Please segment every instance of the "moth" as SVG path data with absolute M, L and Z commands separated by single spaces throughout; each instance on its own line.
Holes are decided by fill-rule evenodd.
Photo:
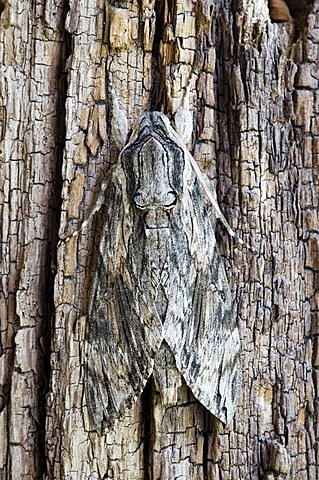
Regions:
M 235 235 L 223 216 L 208 181 L 201 173 L 194 159 L 185 146 L 187 139 L 182 137 L 185 130 L 174 129 L 166 116 L 159 112 L 146 112 L 138 119 L 127 142 L 124 123 L 119 112 L 116 116 L 120 124 L 115 135 L 122 150 L 109 178 L 103 185 L 98 202 L 90 217 L 99 209 L 105 194 L 104 221 L 98 254 L 98 264 L 90 295 L 85 353 L 85 389 L 87 402 L 96 430 L 101 432 L 105 425 L 110 428 L 138 398 L 154 369 L 154 358 L 165 341 L 175 359 L 176 366 L 194 395 L 212 414 L 227 424 L 232 419 L 238 402 L 241 380 L 239 336 L 232 299 L 225 272 L 205 203 L 205 196 L 209 197 L 216 215 L 222 220 L 231 235 Z

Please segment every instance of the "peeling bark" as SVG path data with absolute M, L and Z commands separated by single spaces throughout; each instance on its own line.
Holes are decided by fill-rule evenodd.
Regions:
M 272 24 L 266 1 L 145 2 L 101 1 L 96 3 L 86 0 L 79 3 L 0 3 L 0 129 L 1 165 L 0 188 L 1 244 L 0 445 L 0 476 L 5 480 L 13 478 L 82 479 L 94 478 L 145 479 L 318 479 L 318 329 L 318 161 L 319 1 L 303 2 L 303 9 L 288 1 L 291 21 Z M 88 412 L 83 404 L 83 350 L 89 291 L 94 273 L 102 220 L 99 214 L 81 235 L 56 251 L 58 227 L 61 235 L 74 230 L 87 216 L 111 164 L 115 162 L 119 152 L 111 135 L 107 71 L 111 72 L 113 86 L 132 127 L 140 113 L 156 108 L 171 117 L 179 107 L 191 74 L 190 99 L 195 129 L 189 150 L 215 186 L 223 213 L 240 236 L 257 250 L 256 256 L 239 247 L 217 225 L 218 239 L 234 299 L 242 345 L 243 382 L 241 403 L 232 424 L 225 429 L 196 401 L 182 380 L 176 377 L 177 405 L 167 407 L 152 378 L 135 406 L 104 436 L 88 430 Z M 63 183 L 61 222 L 59 218 L 61 179 Z

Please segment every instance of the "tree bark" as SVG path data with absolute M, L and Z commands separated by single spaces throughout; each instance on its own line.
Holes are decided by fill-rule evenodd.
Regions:
M 64 105 L 65 87 L 61 68 L 65 58 L 64 27 L 64 6 L 57 4 L 21 2 L 0 2 L 0 151 L 1 167 L 0 182 L 1 248 L 1 289 L 0 294 L 1 316 L 0 369 L 0 477 L 4 479 L 19 478 L 41 478 L 45 468 L 44 433 L 46 385 L 49 379 L 50 319 L 53 309 L 53 272 L 50 266 L 55 263 L 60 203 L 61 159 L 64 136 Z
M 272 23 L 266 1 L 230 0 L 187 2 L 152 1 L 62 2 L 0 3 L 0 119 L 1 166 L 0 185 L 1 242 L 0 445 L 0 477 L 5 480 L 13 478 L 153 480 L 190 479 L 274 479 L 319 480 L 318 457 L 318 347 L 319 195 L 317 170 L 319 155 L 319 1 L 307 2 L 299 11 L 289 2 L 291 20 L 283 23 Z M 115 163 L 119 153 L 111 133 L 108 75 L 131 127 L 142 112 L 159 109 L 171 118 L 180 105 L 189 80 L 194 129 L 188 149 L 215 186 L 222 211 L 238 235 L 254 247 L 255 253 L 238 244 L 217 224 L 217 237 L 232 291 L 241 336 L 243 381 L 241 401 L 232 424 L 225 427 L 203 408 L 174 369 L 169 370 L 177 393 L 176 405 L 167 405 L 151 377 L 141 397 L 109 433 L 100 435 L 92 429 L 83 389 L 83 360 L 89 292 L 96 265 L 96 252 L 101 233 L 102 214 L 98 214 L 80 234 L 57 248 L 58 237 L 74 231 L 88 215 L 111 165 Z

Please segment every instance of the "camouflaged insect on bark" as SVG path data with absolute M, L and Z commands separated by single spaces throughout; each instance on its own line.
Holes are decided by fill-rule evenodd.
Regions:
M 206 181 L 201 176 L 195 161 L 165 115 L 158 112 L 144 113 L 137 122 L 127 143 L 123 147 L 107 185 L 105 222 L 99 247 L 99 261 L 90 296 L 85 362 L 85 378 L 86 398 L 96 430 L 100 432 L 105 426 L 109 427 L 137 400 L 153 370 L 155 356 L 164 344 L 172 351 L 177 367 L 196 398 L 214 415 L 227 424 L 232 419 L 238 400 L 240 389 L 240 341 L 228 283 L 204 201 L 208 188 Z M 226 222 L 220 211 L 215 199 L 212 195 L 216 215 Z

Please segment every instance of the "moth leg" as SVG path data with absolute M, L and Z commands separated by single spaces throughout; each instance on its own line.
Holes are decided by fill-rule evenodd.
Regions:
M 112 134 L 115 142 L 120 150 L 124 147 L 126 140 L 128 132 L 128 124 L 127 119 L 123 111 L 121 110 L 119 100 L 116 94 L 113 86 L 111 76 L 109 72 L 108 76 L 108 80 L 110 89 L 112 110 L 111 124 Z M 100 192 L 96 202 L 87 219 L 83 221 L 81 225 L 71 234 L 60 240 L 58 244 L 58 248 L 62 243 L 68 242 L 72 238 L 78 235 L 87 225 L 95 214 L 98 212 L 105 201 L 105 192 L 107 188 L 109 182 L 109 178 L 102 183 Z
M 128 121 L 126 116 L 123 110 L 121 109 L 119 100 L 116 94 L 114 89 L 110 72 L 108 72 L 108 81 L 111 97 L 112 114 L 111 117 L 111 126 L 112 136 L 116 144 L 121 151 L 125 145 L 127 140 L 128 130 Z
M 186 85 L 185 92 L 183 98 L 182 103 L 174 115 L 174 120 L 176 132 L 177 132 L 179 136 L 186 145 L 191 139 L 193 131 L 193 116 L 190 110 L 190 94 L 192 75 L 192 71 L 188 80 L 188 84 Z
M 108 186 L 110 177 L 108 177 L 108 179 L 102 182 L 100 191 L 97 200 L 90 213 L 87 219 L 85 219 L 79 227 L 73 232 L 69 235 L 64 238 L 60 239 L 58 243 L 58 247 L 63 243 L 69 242 L 68 241 L 72 238 L 78 235 L 88 224 L 92 218 L 100 209 L 105 202 L 105 192 Z
M 212 188 L 208 179 L 206 175 L 202 173 L 197 163 L 190 153 L 188 156 L 193 169 L 197 177 L 199 182 L 203 189 L 212 206 L 215 213 L 216 218 L 219 218 L 230 236 L 234 238 L 237 242 L 254 252 L 255 250 L 254 248 L 242 240 L 238 235 L 231 227 L 227 221 L 225 217 L 221 211 L 217 201 L 216 194 Z
M 240 244 L 245 246 L 252 251 L 256 250 L 241 239 L 231 227 L 222 213 L 219 207 L 215 193 L 211 186 L 209 181 L 206 175 L 202 173 L 196 161 L 189 152 L 188 157 L 195 174 L 211 204 L 215 213 L 216 218 L 219 218 L 230 236 L 234 238 Z M 176 112 L 174 116 L 175 127 L 176 131 L 181 139 L 186 144 L 190 141 L 193 129 L 193 118 L 190 109 L 190 103 L 189 101 L 191 84 L 193 69 L 190 75 L 185 89 L 185 93 L 181 105 Z

